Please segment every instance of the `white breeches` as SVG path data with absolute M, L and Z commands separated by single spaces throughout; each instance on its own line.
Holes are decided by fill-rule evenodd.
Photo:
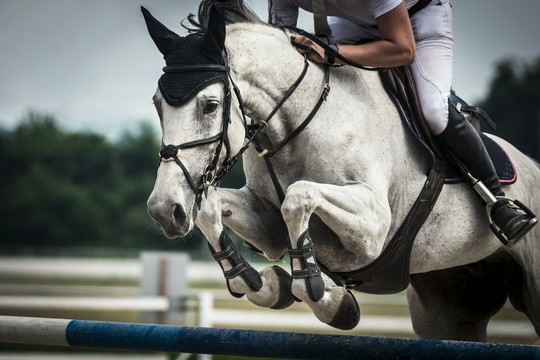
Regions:
M 434 135 L 440 134 L 446 127 L 448 120 L 448 98 L 450 94 L 452 79 L 453 55 L 453 25 L 452 10 L 448 0 L 433 0 L 429 5 L 412 16 L 411 21 L 416 42 L 416 58 L 411 67 L 423 113 Z M 376 27 L 358 25 L 340 18 L 339 27 L 334 24 L 330 16 L 329 23 L 332 27 L 332 32 L 338 43 L 355 43 L 363 40 L 378 39 L 380 36 Z
M 453 53 L 453 32 L 451 7 L 447 0 L 433 2 L 411 18 L 414 33 L 417 46 L 415 60 L 411 67 L 423 113 L 434 135 L 438 135 L 446 128 L 448 121 L 448 98 L 450 94 L 452 79 Z
M 411 21 L 416 42 L 416 58 L 411 67 L 423 113 L 434 135 L 438 135 L 446 128 L 448 121 L 448 99 L 451 90 L 453 59 L 453 25 L 452 10 L 448 0 L 433 0 L 430 4 L 412 16 Z M 332 30 L 332 34 L 338 43 L 351 44 L 364 40 L 375 40 L 381 37 L 376 26 L 364 26 L 353 22 L 343 17 L 328 16 L 328 22 Z M 268 5 L 272 22 L 284 25 L 295 25 L 298 14 L 298 6 L 311 11 L 310 1 L 285 1 L 271 0 Z M 278 14 L 281 5 L 283 14 Z

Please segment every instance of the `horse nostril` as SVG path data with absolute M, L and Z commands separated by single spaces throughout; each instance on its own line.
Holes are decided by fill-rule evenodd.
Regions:
M 174 222 L 178 224 L 182 224 L 184 223 L 186 218 L 186 214 L 182 207 L 180 205 L 176 204 L 174 205 L 173 206 L 173 216 Z

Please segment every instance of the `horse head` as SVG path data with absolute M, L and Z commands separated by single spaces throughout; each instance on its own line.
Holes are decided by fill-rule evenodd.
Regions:
M 161 160 L 154 188 L 147 202 L 149 215 L 162 227 L 168 237 L 183 236 L 192 230 L 204 195 L 210 186 L 216 185 L 225 167 L 234 157 L 243 144 L 244 132 L 244 125 L 235 112 L 231 113 L 231 104 L 232 100 L 228 76 L 227 57 L 225 51 L 225 20 L 222 13 L 216 7 L 211 11 L 206 31 L 193 32 L 183 38 L 166 27 L 152 16 L 146 9 L 141 8 L 151 37 L 164 57 L 166 65 L 158 82 L 158 89 L 154 97 L 154 103 L 160 118 L 162 130 Z

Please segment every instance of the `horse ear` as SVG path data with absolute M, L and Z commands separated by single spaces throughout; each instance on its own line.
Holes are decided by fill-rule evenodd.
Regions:
M 216 55 L 221 56 L 222 52 L 224 48 L 226 32 L 225 23 L 225 18 L 221 10 L 214 5 L 211 10 L 208 22 L 207 31 L 205 35 L 205 48 L 213 52 L 214 50 Z
M 160 52 L 165 56 L 168 51 L 171 44 L 181 38 L 175 33 L 167 28 L 163 24 L 153 17 L 147 9 L 141 6 L 141 10 L 143 14 L 149 33 Z

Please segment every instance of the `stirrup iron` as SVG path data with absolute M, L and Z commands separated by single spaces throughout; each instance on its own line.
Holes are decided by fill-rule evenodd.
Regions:
M 481 181 L 475 178 L 469 173 L 467 173 L 470 182 L 473 188 L 486 204 L 485 207 L 490 227 L 499 240 L 505 245 L 514 244 L 534 226 L 537 224 L 538 220 L 533 212 L 524 204 L 517 199 L 513 200 L 505 197 L 496 197 L 491 192 Z M 496 225 L 492 218 L 492 211 L 495 204 L 500 201 L 504 201 L 508 202 L 508 206 L 514 207 L 527 215 L 530 219 L 528 223 L 522 227 L 518 233 L 514 235 L 512 239 L 508 238 L 501 228 Z
M 538 221 L 535 214 L 526 206 L 518 200 L 513 200 L 503 197 L 496 197 L 483 182 L 473 176 L 470 172 L 465 164 L 453 153 L 448 154 L 458 168 L 468 183 L 472 186 L 474 190 L 486 204 L 486 209 L 490 227 L 499 240 L 505 245 L 514 244 L 534 226 L 536 225 Z M 526 214 L 529 218 L 528 223 L 523 225 L 519 231 L 510 238 L 503 231 L 492 219 L 492 211 L 496 204 L 501 201 L 508 202 L 507 206 L 510 206 Z
M 490 227 L 499 240 L 505 245 L 512 245 L 519 241 L 529 230 L 537 224 L 538 220 L 533 212 L 524 204 L 517 199 L 513 200 L 505 197 L 496 197 L 496 202 L 494 203 L 488 203 L 485 208 L 486 208 L 488 218 L 490 225 Z M 512 239 L 509 239 L 502 229 L 497 226 L 492 219 L 491 213 L 494 205 L 497 201 L 507 201 L 509 206 L 513 207 L 522 211 L 527 215 L 530 219 L 528 223 L 522 227 L 518 233 L 514 235 Z

